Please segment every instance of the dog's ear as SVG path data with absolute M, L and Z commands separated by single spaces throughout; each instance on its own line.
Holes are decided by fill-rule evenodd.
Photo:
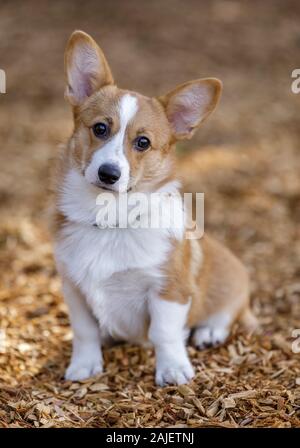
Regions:
M 87 34 L 81 31 L 75 31 L 71 36 L 67 44 L 65 55 L 65 74 L 67 84 L 65 94 L 66 97 L 72 105 L 76 106 L 82 103 L 85 99 L 93 94 L 97 90 L 106 85 L 113 84 L 113 78 L 108 64 L 102 51 L 93 39 Z
M 175 139 L 179 140 L 191 138 L 197 128 L 210 114 L 215 108 L 218 102 L 222 89 L 222 85 L 221 81 L 215 78 L 207 78 L 188 82 L 179 86 L 164 96 L 158 98 L 163 105 L 165 109 L 167 117 L 171 125 Z

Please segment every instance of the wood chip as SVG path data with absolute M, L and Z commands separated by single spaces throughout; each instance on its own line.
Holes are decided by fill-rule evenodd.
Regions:
M 93 392 L 95 392 L 104 391 L 108 389 L 108 388 L 107 384 L 95 383 L 97 384 L 93 384 L 89 386 L 89 390 Z
M 209 417 L 214 417 L 217 413 L 219 409 L 219 400 L 216 400 L 215 402 L 210 405 L 206 412 L 206 415 Z
M 228 398 L 224 398 L 222 401 L 222 404 L 225 409 L 234 408 L 236 407 L 236 403 L 234 399 L 229 397 Z
M 254 390 L 246 390 L 248 391 L 243 391 L 230 394 L 228 397 L 228 398 L 233 399 L 245 399 L 254 398 L 257 394 L 258 393 Z
M 195 391 L 188 386 L 186 385 L 181 385 L 179 386 L 178 387 L 178 392 L 185 397 L 188 396 L 195 395 Z

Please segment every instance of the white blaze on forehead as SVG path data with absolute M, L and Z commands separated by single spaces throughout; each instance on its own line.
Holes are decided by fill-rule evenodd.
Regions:
M 138 108 L 137 105 L 137 98 L 129 94 L 125 94 L 121 99 L 120 104 L 120 124 L 121 130 L 126 130 L 126 128 L 128 124 L 136 114 Z
M 121 178 L 111 187 L 119 191 L 127 191 L 130 174 L 130 167 L 124 152 L 124 143 L 126 131 L 128 125 L 135 115 L 138 109 L 138 105 L 137 98 L 130 94 L 126 94 L 121 97 L 119 104 L 119 119 L 120 127 L 118 132 L 100 149 L 95 152 L 89 165 L 86 170 L 85 175 L 86 179 L 92 183 L 98 183 L 98 171 L 100 166 L 105 163 L 114 163 L 118 165 L 121 171 Z
M 124 153 L 123 149 L 125 135 L 128 124 L 132 120 L 135 115 L 137 111 L 137 99 L 133 96 L 129 94 L 125 94 L 121 99 L 119 105 L 119 112 L 120 128 L 118 132 L 109 143 L 111 147 L 114 146 L 115 152 L 119 155 Z

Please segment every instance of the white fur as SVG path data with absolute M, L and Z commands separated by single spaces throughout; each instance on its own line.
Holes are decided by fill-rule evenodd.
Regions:
M 195 331 L 193 337 L 193 342 L 198 348 L 202 349 L 211 346 L 219 345 L 225 341 L 229 334 L 229 328 L 232 321 L 232 313 L 223 311 L 225 312 L 220 312 L 213 315 L 205 321 L 203 321 L 199 327 Z
M 66 175 L 59 197 L 59 209 L 67 216 L 68 221 L 60 231 L 56 244 L 55 250 L 58 267 L 64 278 L 74 285 L 73 289 L 69 287 L 64 288 L 66 300 L 70 308 L 71 319 L 74 332 L 74 350 L 70 366 L 65 377 L 71 379 L 81 379 L 101 370 L 97 355 L 95 360 L 88 349 L 84 349 L 85 344 L 96 349 L 96 343 L 90 341 L 90 331 L 92 314 L 97 318 L 100 328 L 100 339 L 102 343 L 111 337 L 117 340 L 126 340 L 142 344 L 148 337 L 144 334 L 145 322 L 149 320 L 148 300 L 150 296 L 157 296 L 164 280 L 160 267 L 167 260 L 171 247 L 171 237 L 181 239 L 184 231 L 184 219 L 181 228 L 152 229 L 126 228 L 114 228 L 100 229 L 92 225 L 95 221 L 97 210 L 96 201 L 99 190 L 85 180 L 85 178 L 75 171 L 71 171 Z M 90 318 L 80 318 L 83 314 L 78 296 L 85 296 L 86 304 L 86 311 L 91 314 Z M 176 184 L 172 182 L 164 186 L 164 191 L 176 192 Z M 182 202 L 178 202 L 176 213 L 183 214 Z M 76 337 L 76 327 L 81 327 L 81 337 Z M 89 364 L 87 358 L 91 360 Z
M 95 152 L 90 163 L 85 172 L 85 177 L 90 183 L 94 184 L 99 183 L 98 172 L 100 166 L 105 163 L 114 163 L 118 165 L 121 171 L 121 177 L 116 183 L 110 186 L 110 189 L 121 192 L 127 191 L 128 187 L 130 172 L 130 167 L 124 152 L 124 140 L 128 124 L 133 118 L 138 110 L 137 99 L 133 96 L 129 94 L 126 94 L 121 98 L 119 107 L 120 129 L 102 148 Z
M 68 217 L 69 221 L 61 230 L 57 250 L 59 257 L 66 266 L 69 275 L 78 286 L 88 276 L 92 279 L 100 280 L 109 278 L 112 274 L 130 269 L 147 269 L 161 265 L 165 261 L 171 246 L 170 237 L 182 238 L 184 227 L 178 228 L 160 228 L 156 229 L 128 228 L 121 229 L 117 228 L 100 229 L 92 225 L 96 220 L 97 207 L 93 207 L 93 193 L 95 204 L 97 197 L 90 185 L 80 179 L 80 173 L 67 175 L 65 185 L 62 190 L 58 208 Z M 76 188 L 73 183 L 76 178 L 80 185 Z M 178 213 L 184 211 L 178 207 Z M 67 183 L 71 179 L 71 186 Z M 81 194 L 77 193 L 81 188 Z
M 71 361 L 65 376 L 67 380 L 82 380 L 102 372 L 102 357 L 100 344 L 99 329 L 98 323 L 91 313 L 84 298 L 77 289 L 73 286 L 71 282 L 64 278 L 63 287 L 64 296 L 69 308 L 71 321 L 74 335 L 73 342 L 73 349 Z
M 59 210 L 71 221 L 79 223 L 84 223 L 92 225 L 96 222 L 96 217 L 98 210 L 96 200 L 99 193 L 99 188 L 94 185 L 88 184 L 84 177 L 75 169 L 70 169 L 65 176 L 59 191 L 58 206 Z
M 183 384 L 189 381 L 194 375 L 194 371 L 188 357 L 185 345 L 186 331 L 185 327 L 188 313 L 191 301 L 186 304 L 182 304 L 171 301 L 163 300 L 155 295 L 151 295 L 149 302 L 149 309 L 151 322 L 149 333 L 149 338 L 155 347 L 156 357 L 156 383 L 161 386 L 168 384 Z
M 149 224 L 149 227 L 153 227 L 153 234 L 158 233 L 175 238 L 179 240 L 183 238 L 184 234 L 186 217 L 182 198 L 178 191 L 180 184 L 176 181 L 172 181 L 168 183 L 155 192 L 159 199 L 157 203 L 151 200 L 151 193 L 126 193 L 119 195 L 112 192 L 101 191 L 98 187 L 89 183 L 78 171 L 73 168 L 67 172 L 60 188 L 58 199 L 58 209 L 72 222 L 93 225 L 97 223 L 101 228 L 108 224 L 112 227 L 119 227 L 120 222 L 126 223 L 131 226 L 132 230 L 138 228 L 143 231 L 144 224 Z M 103 213 L 100 213 L 105 202 L 106 204 L 106 210 L 111 211 L 116 207 L 116 213 L 110 213 L 110 222 L 104 219 Z M 123 216 L 127 211 L 126 207 L 120 207 L 121 211 L 119 215 L 119 201 L 123 198 L 128 205 L 128 215 Z M 139 206 L 139 196 L 152 207 Z M 161 219 L 156 219 L 159 214 Z M 159 226 L 155 225 L 159 222 Z

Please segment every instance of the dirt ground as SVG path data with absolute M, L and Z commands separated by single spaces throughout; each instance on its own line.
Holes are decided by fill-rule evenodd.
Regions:
M 260 426 L 281 427 L 300 426 L 300 358 L 295 330 L 300 329 L 300 209 L 299 96 L 291 92 L 291 70 L 300 67 L 300 6 L 297 0 L 236 1 L 156 0 L 151 2 L 134 0 L 122 1 L 2 1 L 0 17 L 0 66 L 7 74 L 7 93 L 0 98 L 0 427 L 145 427 L 149 426 L 170 427 L 255 427 Z M 53 260 L 51 243 L 46 224 L 49 161 L 71 132 L 71 113 L 63 98 L 63 50 L 69 34 L 77 27 L 93 35 L 105 51 L 119 85 L 153 95 L 164 93 L 178 83 L 199 77 L 214 76 L 224 80 L 224 94 L 218 110 L 190 143 L 179 145 L 178 151 L 187 191 L 205 192 L 205 229 L 229 246 L 243 259 L 251 274 L 253 308 L 261 324 L 261 333 L 248 338 L 236 332 L 223 347 L 199 351 L 188 349 L 198 374 L 189 386 L 160 388 L 154 386 L 154 360 L 152 351 L 126 345 L 105 350 L 106 374 L 83 383 L 72 383 L 62 380 L 70 355 L 72 335 Z

